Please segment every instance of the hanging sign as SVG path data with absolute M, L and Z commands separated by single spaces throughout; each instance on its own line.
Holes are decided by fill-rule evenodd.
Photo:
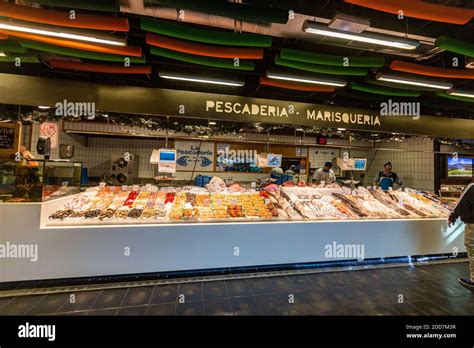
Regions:
M 177 152 L 176 165 L 176 171 L 194 171 L 199 172 L 214 171 L 214 142 L 198 141 L 175 141 L 175 148 Z
M 45 122 L 41 123 L 39 128 L 40 136 L 50 138 L 51 142 L 51 149 L 56 148 L 58 147 L 59 137 L 59 124 L 55 122 Z

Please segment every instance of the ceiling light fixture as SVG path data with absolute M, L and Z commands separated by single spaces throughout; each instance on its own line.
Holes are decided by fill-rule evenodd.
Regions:
M 347 129 L 345 128 L 337 128 L 338 131 L 344 131 Z
M 447 91 L 447 94 L 454 96 L 465 97 L 470 98 L 474 98 L 474 91 L 469 91 L 452 89 Z
M 437 89 L 442 89 L 447 90 L 452 88 L 453 84 L 448 82 L 444 82 L 434 81 L 426 79 L 415 78 L 398 75 L 392 74 L 378 73 L 376 76 L 376 80 L 390 82 L 399 84 L 403 84 L 416 86 L 427 87 Z
M 377 45 L 391 47 L 408 50 L 416 49 L 419 45 L 419 42 L 412 40 L 408 40 L 389 36 L 369 33 L 363 33 L 359 34 L 345 31 L 332 29 L 324 25 L 309 21 L 305 21 L 303 25 L 303 31 L 309 33 L 322 36 L 327 36 L 342 39 L 360 42 Z
M 193 76 L 183 75 L 185 74 L 171 73 L 159 72 L 159 77 L 166 79 L 184 81 L 195 82 L 199 83 L 212 84 L 228 86 L 237 87 L 242 87 L 246 84 L 244 81 L 225 79 L 218 78 L 220 79 L 205 77 Z
M 6 54 L 4 52 L 0 51 L 0 57 L 6 57 Z
M 208 124 L 211 125 L 216 125 L 217 123 L 213 121 L 209 121 Z
M 331 79 L 320 77 L 301 76 L 279 72 L 275 72 L 267 71 L 266 76 L 271 79 L 285 80 L 290 81 L 305 83 L 321 85 L 325 85 L 339 87 L 343 87 L 347 85 L 347 82 L 343 80 Z
M 26 24 L 6 21 L 0 21 L 0 30 L 6 30 L 33 34 L 67 39 L 90 42 L 116 46 L 126 46 L 125 40 L 117 37 L 107 36 L 100 34 L 100 36 L 91 36 L 89 33 L 78 31 L 65 30 L 64 28 L 51 26 L 39 25 L 34 26 Z
M 49 106 L 38 106 L 38 109 L 45 110 L 52 108 Z

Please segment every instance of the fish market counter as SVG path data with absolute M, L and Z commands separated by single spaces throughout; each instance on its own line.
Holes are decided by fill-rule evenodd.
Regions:
M 315 221 L 284 221 L 162 224 L 126 224 L 118 225 L 48 226 L 49 215 L 62 206 L 69 197 L 42 203 L 0 203 L 0 282 L 113 275 L 190 270 L 328 261 L 346 259 L 392 257 L 398 256 L 440 254 L 465 251 L 463 244 L 463 224 L 459 223 L 449 229 L 445 218 Z

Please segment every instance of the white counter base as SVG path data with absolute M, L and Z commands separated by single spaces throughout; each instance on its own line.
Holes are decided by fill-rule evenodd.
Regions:
M 372 258 L 464 252 L 463 237 L 464 224 L 460 223 L 448 229 L 446 219 L 347 221 L 327 221 L 235 223 L 152 225 L 57 227 L 47 228 L 44 219 L 56 206 L 63 204 L 60 200 L 41 204 L 0 204 L 0 244 L 38 244 L 38 262 L 32 262 L 28 259 L 0 258 L 0 282 L 81 277 L 233 267 L 339 260 L 325 257 L 325 246 L 334 244 L 358 244 L 364 246 L 366 259 Z

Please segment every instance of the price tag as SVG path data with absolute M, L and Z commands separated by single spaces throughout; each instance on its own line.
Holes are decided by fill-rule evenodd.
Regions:
M 251 188 L 256 188 L 257 184 L 256 186 L 256 182 L 251 182 Z

